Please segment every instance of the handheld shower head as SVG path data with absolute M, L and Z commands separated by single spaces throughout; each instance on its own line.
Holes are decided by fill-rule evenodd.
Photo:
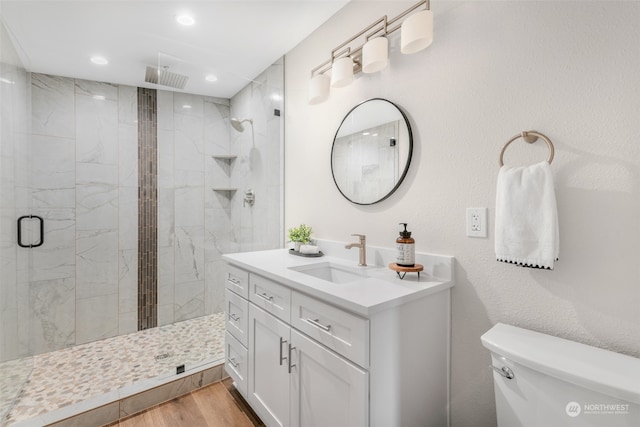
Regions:
M 230 122 L 234 129 L 238 131 L 238 132 L 242 132 L 244 131 L 244 127 L 242 123 L 247 122 L 249 122 L 252 126 L 252 119 L 245 119 L 231 118 Z

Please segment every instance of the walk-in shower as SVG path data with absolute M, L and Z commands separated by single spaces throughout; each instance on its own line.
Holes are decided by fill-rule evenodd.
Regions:
M 193 361 L 194 353 L 209 359 L 215 350 L 202 351 L 193 347 L 208 340 L 181 341 L 166 330 L 181 331 L 181 321 L 215 322 L 224 312 L 223 253 L 282 247 L 282 143 L 281 116 L 263 113 L 282 109 L 271 95 L 282 94 L 283 78 L 272 78 L 283 73 L 282 61 L 278 61 L 230 99 L 217 98 L 26 72 L 1 23 L 0 72 L 9 83 L 0 83 L 1 120 L 0 161 L 0 317 L 0 372 L 13 372 L 1 378 L 2 417 L 11 416 L 12 409 L 32 405 L 23 412 L 36 416 L 46 405 L 32 398 L 34 388 L 53 392 L 51 383 L 38 383 L 42 375 L 32 375 L 32 365 L 50 363 L 55 352 L 68 352 L 57 370 L 76 386 L 101 378 L 73 377 L 76 356 L 84 346 L 125 337 L 134 344 L 128 351 L 92 350 L 126 377 L 134 367 L 148 363 L 175 375 L 176 365 L 199 366 L 212 360 Z M 231 117 L 247 116 L 256 136 L 254 144 L 232 144 Z M 160 332 L 151 355 L 136 335 L 153 330 Z M 248 188 L 271 197 L 257 197 L 253 206 L 243 203 L 242 190 Z M 151 367 L 140 376 L 130 375 L 135 382 L 158 374 Z M 86 398 L 96 397 L 86 388 Z

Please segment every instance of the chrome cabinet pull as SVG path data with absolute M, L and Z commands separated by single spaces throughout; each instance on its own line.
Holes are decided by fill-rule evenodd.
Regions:
M 280 338 L 279 357 L 279 363 L 281 367 L 282 365 L 284 360 L 287 360 L 287 357 L 283 357 L 283 353 L 282 346 L 284 343 L 287 343 L 287 340 L 284 340 L 281 336 Z
M 239 366 L 239 362 L 237 362 L 235 358 L 228 358 L 228 362 L 235 368 L 237 368 Z
M 327 332 L 330 332 L 331 328 L 331 325 L 324 325 L 319 322 L 319 319 L 313 319 L 307 318 L 306 321 L 310 323 L 314 326 L 319 328 Z
M 288 361 L 289 359 L 288 368 L 288 373 L 291 374 L 291 371 L 293 367 L 296 367 L 296 364 L 292 364 L 291 362 L 292 358 L 291 357 L 292 351 L 296 349 L 296 347 L 289 344 L 288 347 Z
M 262 298 L 263 299 L 268 302 L 272 302 L 274 297 L 272 296 L 268 296 L 267 293 L 264 293 L 260 294 L 256 293 L 257 296 Z
M 230 313 L 228 316 L 231 320 L 236 321 L 236 322 L 240 320 L 240 317 L 234 314 L 235 313 Z
M 492 365 L 489 366 L 496 372 L 502 376 L 508 379 L 513 379 L 515 376 L 513 372 L 509 367 L 505 366 L 501 368 L 496 367 Z

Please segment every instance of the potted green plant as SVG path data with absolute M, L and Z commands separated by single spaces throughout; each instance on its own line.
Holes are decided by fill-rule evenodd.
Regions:
M 304 224 L 299 224 L 301 225 L 297 227 L 293 227 L 288 230 L 289 240 L 294 243 L 294 250 L 299 251 L 302 244 L 310 243 L 311 238 L 312 228 Z

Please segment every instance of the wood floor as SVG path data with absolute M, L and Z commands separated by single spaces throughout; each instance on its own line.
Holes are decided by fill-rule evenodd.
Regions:
M 111 425 L 125 427 L 252 427 L 264 425 L 233 387 L 231 377 L 221 381 L 150 409 L 144 412 Z

